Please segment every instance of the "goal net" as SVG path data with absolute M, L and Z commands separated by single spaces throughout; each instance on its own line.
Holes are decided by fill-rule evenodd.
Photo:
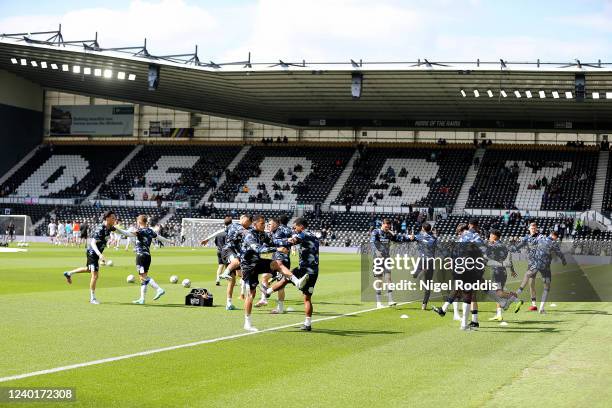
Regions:
M 13 241 L 26 242 L 26 236 L 34 236 L 34 228 L 30 216 L 24 215 L 0 215 L 0 242 L 6 242 Z
M 214 219 L 192 218 L 183 218 L 181 224 L 181 241 L 183 246 L 192 247 L 200 246 L 201 241 L 219 231 L 225 229 L 224 219 Z M 214 239 L 210 239 L 208 246 L 214 246 Z

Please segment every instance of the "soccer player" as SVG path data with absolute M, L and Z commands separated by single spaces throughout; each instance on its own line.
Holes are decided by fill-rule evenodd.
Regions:
M 217 250 L 218 267 L 216 273 L 216 286 L 220 286 L 220 276 L 223 271 L 225 267 L 224 257 L 222 252 L 227 240 L 227 230 L 232 223 L 232 217 L 228 215 L 224 219 L 225 230 L 214 237 Z
M 545 260 L 541 258 L 542 254 L 539 248 L 539 243 L 547 237 L 539 233 L 538 227 L 536 222 L 531 222 L 529 226 L 529 234 L 523 237 L 518 244 L 511 246 L 510 249 L 513 252 L 518 252 L 522 248 L 526 246 L 528 255 L 527 270 L 519 287 L 516 293 L 519 297 L 527 284 L 531 280 L 530 288 L 531 296 L 531 306 L 527 309 L 530 311 L 537 311 L 536 298 L 535 277 L 540 270 L 544 270 L 546 268 L 546 264 Z
M 58 221 L 58 231 L 56 243 L 57 245 L 61 245 L 64 241 L 65 231 L 65 225 L 60 221 Z
M 135 246 L 137 241 L 135 237 L 128 236 L 126 240 L 125 252 L 126 251 L 130 250 L 129 249 L 130 244 L 133 244 L 135 248 Z M 138 230 L 138 227 L 137 222 L 129 227 L 127 231 L 133 234 L 134 233 Z
M 49 224 L 48 225 L 48 232 L 50 239 L 50 240 L 53 245 L 56 239 L 57 231 L 57 225 L 55 222 L 55 220 L 51 220 Z
M 270 232 L 272 236 L 273 242 L 276 246 L 283 247 L 290 249 L 291 245 L 287 241 L 293 234 L 291 229 L 287 225 L 289 220 L 288 216 L 284 214 L 277 218 L 272 218 L 269 223 Z M 290 258 L 289 254 L 281 251 L 273 252 L 273 263 L 272 268 L 279 269 L 283 268 L 290 269 Z M 262 291 L 260 300 L 254 307 L 259 307 L 267 305 L 267 292 L 272 274 L 264 274 L 262 277 Z M 271 311 L 272 314 L 280 314 L 284 313 L 284 305 L 285 293 L 284 288 L 278 289 L 278 302 L 276 308 Z M 281 281 L 282 277 L 277 274 L 276 279 Z M 283 274 L 281 270 L 280 274 Z
M 435 306 L 431 309 L 443 318 L 450 305 L 454 304 L 455 316 L 454 320 L 460 320 L 460 330 L 471 330 L 476 329 L 475 325 L 468 323 L 468 318 L 470 313 L 473 291 L 462 290 L 455 288 L 449 295 L 441 308 Z M 456 229 L 457 237 L 451 248 L 451 256 L 456 259 L 463 257 L 470 257 L 473 255 L 469 245 L 462 241 L 464 235 L 468 233 L 469 227 L 465 224 L 459 224 Z M 460 281 L 464 283 L 471 283 L 475 281 L 476 275 L 472 269 L 459 273 L 454 269 L 452 274 L 454 282 Z M 458 299 L 462 299 L 463 316 L 458 316 Z
M 80 247 L 81 242 L 80 241 L 80 224 L 79 222 L 75 220 L 72 227 L 74 243 L 75 244 Z
M 235 310 L 236 308 L 232 302 L 233 292 L 236 282 L 236 275 L 242 273 L 238 271 L 240 268 L 240 254 L 242 246 L 243 236 L 250 229 L 252 222 L 252 216 L 249 214 L 244 214 L 240 216 L 239 224 L 232 223 L 228 225 L 226 232 L 226 241 L 223 247 L 222 252 L 223 261 L 226 267 L 220 278 L 229 280 L 227 291 L 227 295 L 226 310 Z M 244 296 L 245 288 L 244 281 L 242 278 L 240 283 L 241 291 L 241 297 Z M 207 239 L 201 243 L 206 246 Z
M 73 238 L 72 225 L 70 222 L 66 222 L 65 227 L 65 233 L 66 241 L 65 245 L 68 246 L 68 244 L 72 244 L 73 246 Z
M 114 225 L 116 221 L 116 215 L 112 210 L 108 210 L 103 214 L 102 223 L 98 226 L 93 234 L 91 239 L 88 243 L 86 251 L 86 267 L 77 268 L 71 271 L 66 271 L 63 274 L 69 284 L 72 284 L 72 275 L 78 273 L 83 273 L 87 272 L 91 273 L 90 286 L 90 304 L 100 304 L 95 295 L 96 284 L 98 279 L 99 269 L 99 263 L 105 264 L 106 262 L 103 252 L 107 245 L 110 235 L 114 230 Z
M 296 285 L 302 292 L 304 296 L 305 320 L 301 330 L 306 331 L 311 331 L 311 325 L 313 309 L 312 302 L 312 297 L 318 277 L 319 269 L 319 239 L 311 232 L 307 230 L 308 224 L 306 218 L 300 217 L 294 221 L 293 229 L 295 233 L 288 241 L 294 245 L 300 245 L 299 250 L 299 267 L 293 269 L 292 274 L 301 281 Z M 305 284 L 301 283 L 305 278 Z
M 381 258 L 388 258 L 390 255 L 390 248 L 391 242 L 398 242 L 407 241 L 408 239 L 404 234 L 395 234 L 391 232 L 391 219 L 385 218 L 379 228 L 374 228 L 370 234 L 370 240 L 371 252 L 374 257 Z M 374 277 L 378 279 L 383 276 L 383 282 L 392 283 L 391 270 L 384 268 L 379 268 L 383 270 L 373 270 Z M 376 298 L 377 308 L 381 308 L 384 307 L 382 303 L 382 290 L 376 290 Z M 388 302 L 388 306 L 393 306 L 397 304 L 393 299 L 392 290 L 388 289 L 387 292 Z
M 507 279 L 507 275 L 506 266 L 510 268 L 512 277 L 516 278 L 518 275 L 514 269 L 512 262 L 512 256 L 507 246 L 500 241 L 501 233 L 499 230 L 492 230 L 489 236 L 489 240 L 486 247 L 486 255 L 492 271 L 492 280 L 499 285 L 499 289 L 495 292 L 495 296 L 503 299 L 507 299 L 503 304 L 497 301 L 496 308 L 496 316 L 488 319 L 494 321 L 503 321 L 502 313 L 502 309 L 506 309 L 514 300 L 518 302 L 513 312 L 517 313 L 522 305 L 524 301 L 516 299 L 516 295 L 512 292 L 505 292 L 504 289 Z
M 475 259 L 480 258 L 484 259 L 484 253 L 486 250 L 485 243 L 480 234 L 479 224 L 477 218 L 471 218 L 468 223 L 468 229 L 460 238 L 459 242 L 468 246 L 464 248 L 467 252 L 469 258 Z M 478 313 L 478 305 L 475 291 L 472 291 L 472 301 L 470 306 L 472 319 L 471 318 L 470 326 L 473 330 L 479 328 Z M 485 271 L 484 267 L 474 266 L 469 274 L 475 278 L 475 283 L 481 282 Z
M 154 239 L 168 244 L 173 241 L 159 235 L 148 226 L 148 217 L 145 215 L 139 215 L 136 222 L 138 229 L 134 232 L 125 231 L 118 227 L 115 227 L 115 230 L 126 237 L 135 239 L 136 263 L 136 268 L 141 282 L 140 293 L 140 298 L 131 303 L 144 305 L 146 292 L 149 285 L 156 290 L 156 294 L 152 300 L 157 300 L 165 293 L 164 289 L 159 286 L 152 277 L 147 276 L 151 262 L 151 257 L 150 248 Z
M 265 217 L 262 215 L 256 215 L 252 220 L 252 228 L 245 232 L 242 242 L 240 257 L 240 268 L 242 272 L 243 279 L 248 289 L 245 300 L 245 316 L 244 329 L 248 331 L 257 331 L 257 328 L 253 327 L 251 319 L 251 315 L 253 304 L 253 300 L 256 294 L 256 289 L 259 284 L 258 275 L 271 272 L 272 259 L 267 259 L 261 256 L 278 250 L 273 243 L 270 235 L 265 232 Z M 288 253 L 288 249 L 281 247 L 278 251 L 284 251 Z
M 410 241 L 415 241 L 418 243 L 419 255 L 423 261 L 419 265 L 419 269 L 413 272 L 413 277 L 416 277 L 420 275 L 427 281 L 431 281 L 434 274 L 434 267 L 433 260 L 435 256 L 437 242 L 437 238 L 431 234 L 431 225 L 426 222 L 422 224 L 421 231 L 416 235 L 411 235 L 409 238 Z M 422 310 L 426 310 L 429 299 L 431 294 L 431 290 L 425 290 L 424 297 L 422 303 Z M 427 260 L 431 258 L 431 262 Z
M 553 255 L 555 255 L 561 259 L 563 265 L 565 266 L 567 262 L 564 255 L 561 251 L 558 240 L 558 233 L 554 230 L 550 235 L 541 241 L 540 240 L 538 251 L 542 260 L 543 268 L 539 269 L 543 282 L 543 289 L 541 301 L 538 311 L 541 314 L 545 314 L 545 303 L 550 291 L 552 274 L 550 268 Z

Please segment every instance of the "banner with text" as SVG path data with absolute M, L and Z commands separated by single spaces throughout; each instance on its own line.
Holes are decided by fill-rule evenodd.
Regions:
M 134 111 L 134 107 L 130 105 L 57 105 L 52 107 L 50 129 L 50 136 L 133 136 Z

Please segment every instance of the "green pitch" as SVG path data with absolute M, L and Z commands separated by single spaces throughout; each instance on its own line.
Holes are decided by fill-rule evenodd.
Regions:
M 88 274 L 74 275 L 72 286 L 66 283 L 61 272 L 85 264 L 84 250 L 35 245 L 26 253 L 0 253 L 0 378 L 197 342 L 197 345 L 0 383 L 0 387 L 75 387 L 77 401 L 66 406 L 136 407 L 259 406 L 318 407 L 343 406 L 391 407 L 446 406 L 520 406 L 585 407 L 610 406 L 612 366 L 612 303 L 561 303 L 544 317 L 524 311 L 505 314 L 508 327 L 487 321 L 495 308 L 492 303 L 481 304 L 481 329 L 477 332 L 461 332 L 449 314 L 444 320 L 430 311 L 422 312 L 417 304 L 407 304 L 396 308 L 366 311 L 374 305 L 360 302 L 359 256 L 322 253 L 321 272 L 313 299 L 315 307 L 312 333 L 300 332 L 297 327 L 303 320 L 302 304 L 295 288 L 287 287 L 287 306 L 295 310 L 284 315 L 269 315 L 275 297 L 265 309 L 254 309 L 253 324 L 266 332 L 222 339 L 243 333 L 243 310 L 229 311 L 224 310 L 225 288 L 213 286 L 216 256 L 212 250 L 171 248 L 154 251 L 150 274 L 168 291 L 165 296 L 153 303 L 151 290 L 143 307 L 130 302 L 139 297 L 139 285 L 126 283 L 125 277 L 134 271 L 132 252 L 107 250 L 106 255 L 116 266 L 102 268 L 96 294 L 102 305 L 88 304 Z M 191 279 L 194 287 L 212 288 L 217 306 L 213 308 L 184 307 L 185 288 L 167 282 L 172 274 Z M 241 309 L 241 301 L 235 296 L 235 304 Z M 50 404 L 36 403 L 31 406 L 42 407 Z

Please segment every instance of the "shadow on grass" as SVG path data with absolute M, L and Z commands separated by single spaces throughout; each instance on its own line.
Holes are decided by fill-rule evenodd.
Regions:
M 403 334 L 404 332 L 397 331 L 379 330 L 376 331 L 372 330 L 345 330 L 329 329 L 317 328 L 315 325 L 313 329 L 309 334 L 323 334 L 339 336 L 344 337 L 359 337 L 373 335 L 384 335 Z
M 561 310 L 554 312 L 557 313 L 567 313 L 574 314 L 593 315 L 612 315 L 610 312 L 601 310 L 585 309 L 578 309 L 576 310 Z
M 561 333 L 567 330 L 561 330 L 557 328 L 553 327 L 507 327 L 502 329 L 498 328 L 492 328 L 482 327 L 478 330 L 487 333 L 491 332 L 491 333 L 495 332 L 504 333 L 529 333 L 533 334 L 544 333 Z

